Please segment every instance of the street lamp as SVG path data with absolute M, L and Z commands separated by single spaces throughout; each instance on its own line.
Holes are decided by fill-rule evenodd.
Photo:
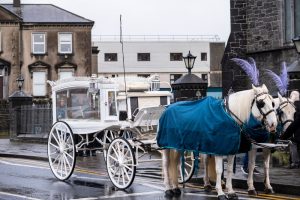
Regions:
M 18 75 L 20 76 L 16 79 L 17 83 L 18 86 L 20 91 L 21 91 L 22 86 L 24 82 L 24 77 L 23 79 L 22 75 Z
M 197 56 L 193 56 L 190 52 L 190 50 L 186 57 L 183 57 L 185 65 L 188 70 L 189 75 L 191 73 L 191 69 L 193 68 L 196 57 Z
M 298 54 L 300 54 L 300 36 L 298 36 L 292 39 L 292 40 L 296 48 Z

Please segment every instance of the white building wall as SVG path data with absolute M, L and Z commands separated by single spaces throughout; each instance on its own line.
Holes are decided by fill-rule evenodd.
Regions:
M 161 81 L 170 82 L 170 74 L 186 74 L 187 70 L 185 67 L 184 61 L 170 61 L 170 53 L 182 53 L 185 57 L 189 51 L 195 56 L 197 56 L 192 72 L 201 78 L 201 74 L 208 74 L 208 79 L 209 81 L 210 61 L 210 48 L 209 50 L 210 42 L 208 41 L 136 41 L 138 42 L 130 41 L 124 41 L 124 58 L 126 74 L 136 75 L 139 74 L 153 74 L 155 73 L 159 75 Z M 112 41 L 99 41 L 101 42 L 93 41 L 93 45 L 98 47 L 100 51 L 98 55 L 98 72 L 99 76 L 110 76 L 113 74 L 121 76 L 123 74 L 122 47 L 120 42 Z M 104 53 L 117 53 L 118 58 L 116 62 L 108 62 L 104 60 Z M 137 53 L 150 53 L 150 61 L 137 61 Z M 207 53 L 207 61 L 201 61 L 201 53 Z

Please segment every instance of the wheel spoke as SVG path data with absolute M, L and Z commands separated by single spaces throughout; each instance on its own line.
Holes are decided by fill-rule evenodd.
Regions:
M 121 168 L 122 177 L 123 183 L 123 185 L 125 185 L 125 181 L 124 172 L 123 168 Z
M 124 169 L 122 170 L 124 171 L 128 181 L 130 180 L 130 178 L 127 171 Z
M 69 168 L 71 169 L 71 166 L 69 160 L 65 154 L 62 155 L 66 158 L 64 159 L 68 162 L 66 162 Z
M 113 145 L 112 148 L 116 156 L 119 157 L 119 155 Z
M 71 158 L 73 161 L 74 157 L 69 154 L 70 153 L 65 152 L 65 154 Z
M 53 143 L 50 142 L 49 144 L 57 149 L 59 149 L 59 147 L 58 146 L 53 144 Z
M 131 171 L 133 171 L 133 169 L 129 167 L 128 166 L 128 165 L 124 165 L 122 166 Z M 131 165 L 131 166 L 132 166 L 133 165 Z M 130 165 L 129 165 L 129 166 L 130 166 Z
M 108 155 L 109 157 L 116 161 L 117 161 L 119 160 L 111 155 Z
M 52 132 L 51 134 L 56 142 L 57 142 L 58 145 L 59 143 L 59 142 L 54 133 Z

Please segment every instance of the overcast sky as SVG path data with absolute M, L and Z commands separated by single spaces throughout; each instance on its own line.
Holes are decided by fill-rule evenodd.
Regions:
M 91 20 L 95 22 L 93 29 L 93 35 L 119 35 L 119 18 L 121 13 L 123 24 L 123 34 L 126 35 L 219 35 L 222 41 L 227 41 L 230 31 L 230 0 L 21 0 L 21 3 L 48 3 L 53 4 Z M 0 3 L 12 3 L 14 0 L 0 0 Z

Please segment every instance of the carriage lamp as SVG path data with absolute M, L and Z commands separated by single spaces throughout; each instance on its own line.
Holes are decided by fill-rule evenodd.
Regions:
M 22 76 L 22 75 L 18 75 L 20 76 L 16 79 L 19 90 L 21 91 L 22 85 L 23 87 L 24 79 Z
M 93 109 L 95 109 L 95 105 L 96 95 L 98 92 L 99 91 L 97 87 L 97 76 L 94 74 L 93 74 L 90 79 L 90 81 L 88 91 L 92 96 L 92 105 Z
M 300 36 L 298 36 L 292 39 L 292 40 L 296 48 L 298 54 L 300 54 Z
M 191 69 L 193 68 L 196 57 L 197 56 L 193 56 L 190 52 L 190 50 L 186 57 L 183 57 L 185 65 L 188 70 L 189 75 L 191 73 Z

